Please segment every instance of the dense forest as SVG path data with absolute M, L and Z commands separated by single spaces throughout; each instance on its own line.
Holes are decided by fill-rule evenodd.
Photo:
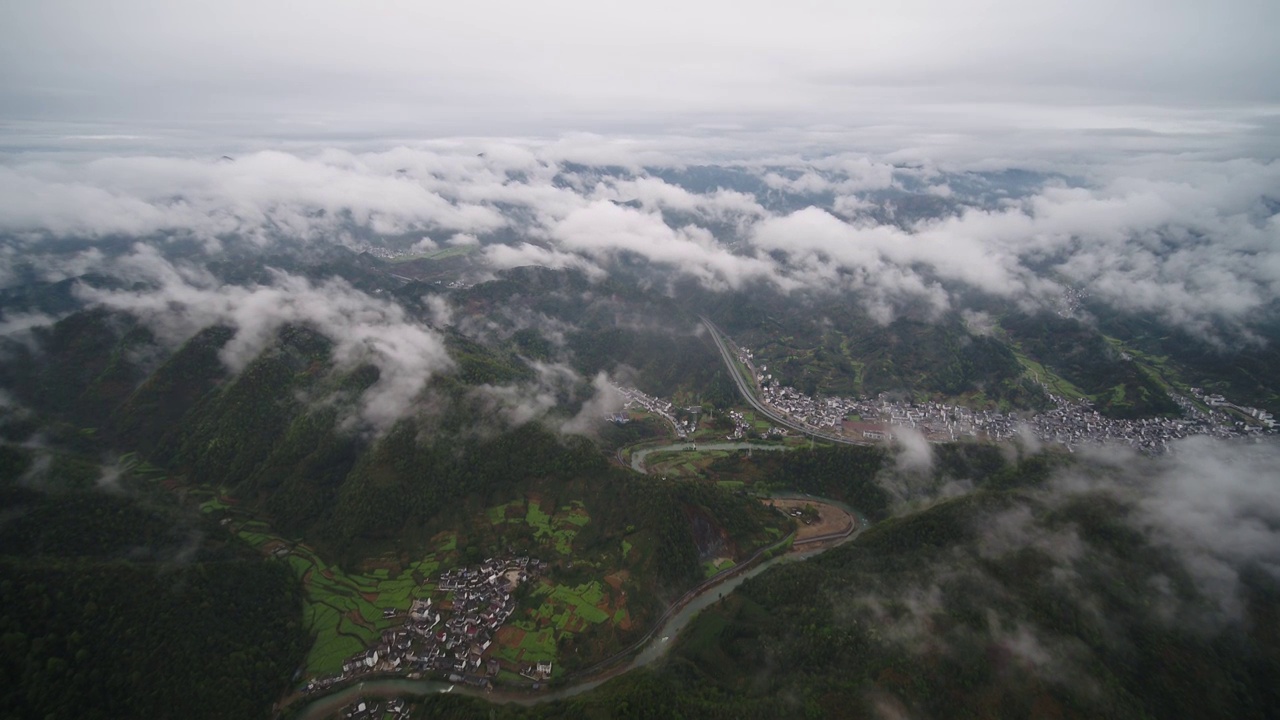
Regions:
M 1155 717 L 1270 718 L 1280 705 L 1280 581 L 1261 567 L 1245 567 L 1240 576 L 1241 616 L 1223 615 L 1168 547 L 1155 543 L 1128 520 L 1134 507 L 1104 491 L 1058 496 L 1046 486 L 1043 462 L 1025 462 L 979 477 L 977 491 L 879 524 L 853 542 L 807 562 L 781 565 L 755 578 L 699 616 L 660 668 L 629 673 L 589 695 L 533 708 L 494 706 L 457 697 L 437 696 L 422 700 L 419 718 L 769 718 L 996 717 L 1145 718 Z M 1064 552 L 1062 538 L 1077 538 L 1083 552 Z
M 1099 412 L 1112 418 L 1135 418 L 1178 413 L 1178 407 L 1149 372 L 1110 345 L 1104 337 L 1081 321 L 1048 313 L 1006 317 L 1001 326 L 1033 357 L 1044 359 L 1045 365 L 1092 397 Z
M 490 552 L 547 550 L 531 529 L 499 529 L 474 522 L 495 505 L 539 495 L 553 507 L 580 502 L 590 517 L 555 572 L 566 583 L 596 580 L 594 560 L 625 547 L 633 628 L 626 637 L 583 634 L 559 650 L 566 667 L 580 666 L 637 635 L 664 606 L 704 576 L 703 562 L 722 553 L 740 558 L 780 537 L 791 522 L 744 494 L 706 483 L 639 478 L 601 453 L 667 431 L 641 421 L 591 439 L 554 430 L 586 406 L 598 371 L 656 393 L 717 409 L 738 403 L 737 392 L 690 307 L 714 316 L 780 378 L 806 392 L 967 397 L 979 405 L 1044 403 L 1014 347 L 1088 394 L 1112 418 L 1176 411 L 1153 365 L 1175 340 L 1152 334 L 1133 341 L 1152 355 L 1137 361 L 1089 324 L 1045 314 L 1001 316 L 1001 336 L 969 332 L 959 317 L 910 313 L 882 323 L 844 303 L 785 305 L 751 290 L 715 295 L 680 285 L 652 293 L 617 277 L 595 283 L 578 273 L 522 268 L 454 293 L 458 327 L 439 330 L 454 367 L 434 377 L 412 411 L 377 432 L 353 429 L 363 395 L 382 379 L 376 364 L 338 362 L 333 340 L 305 323 L 285 324 L 235 373 L 223 359 L 235 329 L 211 325 L 172 349 L 135 315 L 101 309 L 79 310 L 65 284 L 49 284 L 30 298 L 7 290 L 0 301 L 58 310 L 62 319 L 19 340 L 0 339 L 0 382 L 21 409 L 0 416 L 0 635 L 4 717 L 261 717 L 280 696 L 306 648 L 297 581 L 282 565 L 262 561 L 175 497 L 128 483 L 128 468 L 104 468 L 101 460 L 131 451 L 181 484 L 217 487 L 286 537 L 301 538 L 338 564 L 421 547 L 438 531 L 453 530 L 462 559 L 473 562 Z M 853 542 L 809 562 L 781 566 L 748 582 L 697 620 L 661 667 L 629 674 L 582 698 L 543 708 L 492 707 L 460 698 L 428 698 L 419 713 L 432 717 L 871 717 L 890 713 L 932 716 L 1164 717 L 1210 704 L 1207 717 L 1269 717 L 1280 704 L 1280 587 L 1263 568 L 1241 569 L 1243 616 L 1205 631 L 1198 621 L 1207 603 L 1176 559 L 1125 520 L 1134 508 L 1100 493 L 1054 498 L 1045 481 L 1071 458 L 965 443 L 934 448 L 932 466 L 907 480 L 895 476 L 890 448 L 834 447 L 722 460 L 765 488 L 798 490 L 844 501 L 877 523 Z M 1263 350 L 1234 370 L 1212 371 L 1212 353 L 1184 353 L 1169 366 L 1204 373 L 1217 387 L 1274 398 Z M 549 364 L 571 368 L 572 381 L 538 389 L 554 400 L 544 422 L 513 419 L 495 397 L 540 383 Z M 375 261 L 366 257 L 309 269 L 418 304 L 433 285 L 386 286 Z M 985 528 L 1020 521 L 1033 541 L 993 553 Z M 1090 561 L 1062 557 L 1035 538 L 1077 537 Z M 961 480 L 967 495 L 944 501 L 938 489 Z M 244 282 L 263 279 L 250 267 L 221 269 Z M 1176 613 L 1164 616 L 1150 609 L 1171 597 Z
M 47 493 L 8 485 L 2 492 L 7 519 L 0 529 L 0 693 L 0 718 L 45 718 L 265 718 L 303 658 L 309 640 L 300 622 L 301 593 L 296 579 L 285 565 L 265 561 L 250 549 L 236 545 L 206 519 L 132 494 L 77 490 Z
M 1241 404 L 1269 409 L 1273 414 L 1280 413 L 1280 377 L 1273 370 L 1280 365 L 1280 324 L 1274 321 L 1256 324 L 1252 331 L 1264 342 L 1252 342 L 1243 344 L 1215 342 L 1181 328 L 1170 328 L 1145 316 L 1117 311 L 1100 303 L 1093 303 L 1088 307 L 1097 320 L 1099 329 L 1109 336 L 1123 339 L 1126 346 L 1146 361 L 1178 375 L 1188 384 L 1201 387 L 1210 392 L 1223 394 Z

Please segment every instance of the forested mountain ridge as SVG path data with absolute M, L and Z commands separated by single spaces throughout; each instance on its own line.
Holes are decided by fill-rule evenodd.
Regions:
M 175 329 L 127 292 L 97 304 L 57 286 L 33 306 L 58 308 L 58 318 L 3 339 L 0 382 L 12 399 L 0 421 L 0 465 L 23 493 L 37 486 L 54 494 L 13 501 L 23 516 L 0 523 L 32 564 L 6 561 L 23 588 L 65 588 L 66 606 L 32 608 L 15 596 L 8 626 L 88 622 L 68 608 L 110 592 L 95 584 L 102 567 L 143 563 L 129 581 L 160 594 L 169 575 L 148 575 L 178 554 L 146 551 L 185 540 L 126 509 L 114 516 L 135 521 L 139 539 L 122 545 L 84 525 L 103 557 L 32 527 L 83 514 L 95 493 L 112 490 L 107 467 L 121 454 L 136 453 L 167 476 L 166 494 L 197 487 L 216 499 L 205 520 L 263 523 L 280 547 L 313 549 L 337 568 L 357 568 L 376 556 L 393 565 L 436 547 L 445 564 L 474 563 L 507 552 L 552 558 L 556 582 L 584 587 L 606 575 L 629 600 L 626 616 L 610 606 L 609 623 L 554 643 L 558 667 L 579 670 L 634 639 L 673 601 L 728 555 L 739 559 L 785 536 L 791 522 L 762 507 L 738 481 L 694 482 L 641 477 L 614 464 L 612 450 L 646 435 L 611 426 L 604 442 L 591 437 L 613 383 L 631 384 L 671 399 L 677 413 L 721 413 L 742 403 L 698 317 L 713 316 L 782 378 L 815 395 L 884 393 L 920 399 L 958 398 L 972 407 L 1037 408 L 1046 401 L 1039 373 L 1050 373 L 1113 418 L 1177 413 L 1169 395 L 1197 376 L 1266 394 L 1273 383 L 1254 370 L 1215 374 L 1207 353 L 1182 363 L 1156 353 L 1168 339 L 1122 342 L 1106 328 L 1076 317 L 989 307 L 983 317 L 911 309 L 885 322 L 860 307 L 812 295 L 787 298 L 750 288 L 715 294 L 681 281 L 655 287 L 622 274 L 601 280 L 571 269 L 516 268 L 469 286 L 392 282 L 383 262 L 339 257 L 303 281 L 243 270 L 242 282 L 282 282 L 288 293 L 264 285 L 216 292 L 261 294 L 284 304 L 337 295 L 340 318 L 294 310 L 288 321 L 261 326 L 233 314 Z M 1037 453 L 1021 442 L 1005 447 L 971 444 L 925 447 L 927 472 L 903 465 L 903 447 L 816 447 L 746 462 L 755 489 L 793 490 L 845 502 L 879 525 L 829 557 L 763 574 L 698 622 L 663 670 L 639 672 L 579 701 L 511 714 L 595 717 L 618 713 L 739 717 L 873 716 L 880 701 L 934 716 L 957 706 L 973 716 L 1045 712 L 1088 718 L 1111 701 L 1119 718 L 1162 714 L 1171 707 L 1137 687 L 1126 662 L 1166 671 L 1158 657 L 1127 647 L 1147 643 L 1166 655 L 1220 657 L 1223 676 L 1194 662 L 1160 682 L 1169 689 L 1203 675 L 1222 688 L 1240 676 L 1243 689 L 1221 689 L 1223 706 L 1261 717 L 1273 648 L 1253 642 L 1241 628 L 1265 628 L 1276 601 L 1267 575 L 1243 568 L 1245 618 L 1207 641 L 1143 617 L 1139 609 L 1172 594 L 1183 609 L 1206 604 L 1166 551 L 1126 523 L 1132 507 L 1091 496 L 1063 503 L 1036 494 L 1066 455 Z M 1013 516 L 1051 534 L 1069 527 L 1106 566 L 1081 584 L 1125 625 L 1122 644 L 1108 645 L 1082 608 L 1064 605 L 1038 586 L 1056 581 L 1053 568 L 1081 572 L 1043 548 L 990 556 L 985 527 Z M 298 604 L 296 581 L 244 556 L 227 564 L 281 600 L 228 629 L 248 636 L 264 628 L 282 638 L 274 661 L 225 645 L 263 678 L 245 698 L 276 697 L 298 659 L 288 608 Z M 1060 653 L 1073 632 L 1086 634 L 1088 675 L 1114 691 L 1102 699 L 1047 683 L 1036 641 Z M 18 677 L 19 686 L 45 688 L 74 647 L 11 636 L 12 647 L 52 673 Z M 565 539 L 550 531 L 545 514 L 565 510 L 586 521 Z M 904 645 L 894 628 L 923 624 L 942 647 Z M 194 590 L 236 606 L 233 590 L 192 582 Z M 428 712 L 469 714 L 473 707 L 430 699 Z M 936 569 L 946 580 L 925 589 L 911 567 Z M 380 334 L 339 332 L 372 315 Z M 55 707 L 43 688 L 15 706 Z M 422 373 L 426 383 L 394 385 L 403 368 Z M 228 526 L 203 523 L 205 538 L 224 538 Z M 959 580 L 941 572 L 953 561 L 972 571 Z M 830 599 L 858 596 L 861 604 L 841 610 Z M 394 406 L 394 413 L 370 412 L 374 399 Z M 246 687 L 231 666 L 226 687 Z M 993 626 L 981 606 L 1004 612 Z M 1136 577 L 1137 589 L 1112 585 Z
M 1280 583 L 1256 563 L 1243 563 L 1235 587 L 1206 586 L 1196 559 L 1148 527 L 1150 505 L 1098 482 L 1117 470 L 1060 456 L 1032 456 L 1012 462 L 997 455 L 967 460 L 976 487 L 962 495 L 933 502 L 873 526 L 854 541 L 806 562 L 786 564 L 754 578 L 703 613 L 679 639 L 667 664 L 621 677 L 592 694 L 534 708 L 498 707 L 448 695 L 423 698 L 423 718 L 768 718 L 1001 717 L 1140 718 L 1177 716 L 1193 708 L 1197 717 L 1275 718 L 1280 661 Z
M 58 425 L 84 449 L 139 451 L 148 461 L 185 477 L 186 482 L 224 488 L 261 508 L 282 530 L 334 549 L 349 547 L 359 539 L 395 542 L 410 526 L 420 533 L 447 516 L 450 501 L 502 502 L 530 481 L 565 482 L 610 474 L 603 456 L 586 438 L 558 434 L 536 423 L 511 423 L 484 389 L 529 380 L 534 374 L 525 361 L 457 336 L 447 337 L 458 370 L 438 378 L 427 388 L 428 410 L 398 420 L 377 436 L 350 427 L 360 395 L 379 379 L 379 369 L 371 364 L 336 365 L 331 340 L 305 325 L 284 325 L 267 348 L 232 375 L 219 355 L 234 334 L 223 325 L 203 329 L 168 355 L 129 314 L 90 310 L 68 316 L 37 336 L 35 348 L 13 342 L 11 360 L 0 365 L 15 396 L 42 419 L 28 427 Z M 566 385 L 560 406 L 570 414 L 586 389 Z
M 115 490 L 56 488 L 38 492 L 15 484 L 20 473 L 6 472 L 0 487 L 6 519 L 0 526 L 0 641 L 5 647 L 0 667 L 0 717 L 95 718 L 121 717 L 266 718 L 304 654 L 309 640 L 298 615 L 300 588 L 287 567 L 267 561 L 192 509 Z

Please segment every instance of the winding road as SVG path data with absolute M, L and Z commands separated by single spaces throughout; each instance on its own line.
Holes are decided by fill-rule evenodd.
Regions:
M 347 686 L 311 700 L 294 717 L 298 720 L 317 720 L 334 715 L 343 707 L 360 698 L 414 696 L 454 692 L 493 702 L 531 705 L 565 699 L 592 690 L 608 680 L 636 668 L 645 666 L 665 656 L 671 646 L 669 640 L 679 634 L 697 614 L 749 579 L 780 563 L 806 560 L 856 538 L 868 525 L 859 513 L 836 502 L 808 495 L 798 496 L 846 508 L 858 521 L 844 531 L 794 542 L 790 553 L 776 553 L 794 539 L 794 535 L 759 550 L 747 560 L 694 587 L 672 605 L 638 642 L 593 666 L 573 674 L 568 682 L 552 690 L 533 692 L 512 688 L 486 692 L 467 686 L 427 680 L 412 680 L 400 677 L 377 677 Z M 741 394 L 760 413 L 778 424 L 812 436 L 844 444 L 865 444 L 825 433 L 785 417 L 756 398 L 735 365 L 735 360 L 718 328 L 703 316 L 703 322 L 711 333 Z M 642 473 L 644 455 L 654 451 L 682 448 L 687 444 L 650 449 L 632 459 Z M 784 450 L 785 446 L 759 446 L 763 450 Z M 724 443 L 736 450 L 748 443 Z M 703 449 L 721 449 L 705 444 Z
M 596 665 L 574 674 L 575 678 L 555 689 L 538 692 L 524 691 L 517 688 L 499 689 L 489 692 L 458 684 L 426 680 L 412 680 L 400 677 L 376 677 L 344 687 L 313 699 L 293 716 L 297 720 L 318 720 L 333 716 L 343 707 L 360 698 L 384 698 L 427 695 L 452 692 L 502 704 L 534 705 L 569 698 L 591 690 L 611 679 L 636 668 L 646 666 L 664 657 L 672 645 L 669 641 L 681 632 L 700 612 L 749 579 L 780 563 L 802 561 L 850 541 L 863 531 L 867 525 L 861 522 L 846 532 L 805 540 L 805 549 L 767 557 L 790 540 L 791 536 L 757 552 L 752 558 L 693 588 L 674 604 L 639 642 Z
M 705 326 L 711 334 L 732 377 L 741 395 L 754 409 L 775 423 L 814 437 L 838 443 L 852 445 L 868 445 L 875 444 L 862 440 L 856 440 L 832 434 L 788 417 L 769 406 L 758 398 L 736 365 L 736 359 L 728 346 L 723 333 L 706 316 L 699 316 Z
M 647 474 L 646 459 L 650 454 L 668 452 L 681 452 L 691 449 L 699 451 L 745 450 L 776 451 L 788 451 L 796 448 L 784 445 L 729 441 L 719 442 L 706 442 L 687 441 L 680 443 L 640 449 L 632 451 L 630 466 L 634 471 Z

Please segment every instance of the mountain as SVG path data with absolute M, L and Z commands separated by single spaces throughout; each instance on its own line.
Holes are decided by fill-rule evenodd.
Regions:
M 1259 564 L 1245 562 L 1228 586 L 1205 585 L 1201 560 L 1153 529 L 1150 505 L 1106 482 L 1117 470 L 1095 460 L 1052 455 L 1006 461 L 998 453 L 971 467 L 974 490 L 879 523 L 850 543 L 805 562 L 782 565 L 751 580 L 703 613 L 678 640 L 669 661 L 657 669 L 635 671 L 588 695 L 532 708 L 515 708 L 445 695 L 424 697 L 421 712 L 428 717 L 568 718 L 989 717 L 1128 718 L 1169 717 L 1193 708 L 1198 717 L 1274 718 L 1280 672 L 1280 583 Z M 934 469 L 938 479 L 951 476 L 954 466 Z

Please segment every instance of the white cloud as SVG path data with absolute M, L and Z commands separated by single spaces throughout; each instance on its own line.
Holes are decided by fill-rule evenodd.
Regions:
M 551 235 L 562 247 L 601 260 L 609 260 L 624 252 L 644 257 L 651 262 L 664 264 L 696 277 L 711 288 L 735 288 L 752 279 L 769 280 L 785 288 L 795 287 L 795 283 L 779 275 L 773 261 L 756 257 L 736 255 L 730 252 L 704 229 L 694 226 L 674 229 L 666 225 L 658 215 L 645 213 L 604 201 L 597 201 L 587 207 L 574 212 L 551 228 Z
M 499 245 L 492 245 L 484 249 L 484 256 L 491 266 L 497 269 L 505 269 L 532 265 L 560 269 L 568 268 L 582 271 L 592 278 L 598 280 L 607 275 L 605 271 L 580 255 L 542 248 L 528 243 L 523 243 L 517 246 Z
M 600 372 L 592 380 L 593 395 L 584 403 L 578 413 L 572 418 L 564 423 L 561 428 L 562 432 L 574 434 L 589 434 L 605 421 L 605 416 L 617 412 L 623 408 L 625 399 L 605 373 Z
M 261 235 L 271 230 L 294 238 L 315 239 L 340 233 L 348 222 L 388 234 L 408 232 L 416 228 L 439 227 L 474 233 L 491 231 L 505 225 L 502 215 L 489 207 L 449 201 L 414 178 L 370 165 L 370 158 L 332 150 L 310 158 L 279 152 L 257 152 L 226 163 L 165 157 L 111 157 L 80 163 L 33 162 L 0 167 L 0 230 L 12 232 L 46 230 L 55 235 L 99 237 L 115 234 L 139 236 L 171 230 L 188 231 L 205 238 L 231 234 Z
M 893 431 L 893 439 L 896 445 L 895 462 L 897 469 L 901 472 L 922 473 L 927 472 L 933 467 L 933 449 L 930 443 L 920 431 L 902 426 L 894 426 Z
M 273 284 L 246 287 L 221 286 L 198 270 L 172 265 L 150 248 L 140 245 L 114 269 L 130 279 L 152 283 L 150 289 L 117 291 L 80 287 L 80 295 L 87 301 L 134 313 L 156 330 L 158 336 L 171 343 L 182 342 L 198 330 L 216 323 L 230 324 L 237 331 L 220 355 L 231 370 L 239 371 L 273 342 L 278 330 L 288 322 L 310 325 L 335 343 L 334 356 L 339 365 L 350 368 L 362 363 L 372 363 L 381 371 L 378 381 L 365 391 L 359 402 L 362 421 L 381 430 L 409 411 L 431 377 L 454 366 L 440 335 L 410 319 L 399 306 L 368 296 L 338 279 L 316 285 L 303 278 L 276 272 Z
M 5 252 L 53 279 L 81 274 L 106 257 L 98 250 L 48 264 L 40 254 L 42 234 L 143 237 L 171 231 L 204 239 L 212 255 L 231 237 L 341 243 L 353 232 L 388 236 L 417 252 L 486 241 L 483 256 L 494 269 L 530 264 L 579 269 L 598 279 L 621 258 L 642 258 L 665 272 L 692 277 L 711 289 L 732 289 L 757 280 L 787 292 L 797 288 L 856 292 L 872 316 L 889 322 L 908 306 L 936 314 L 955 306 L 955 291 L 978 290 L 1026 307 L 1053 306 L 1067 283 L 1124 309 L 1150 314 L 1208 337 L 1246 335 L 1241 323 L 1267 308 L 1280 291 L 1280 218 L 1274 206 L 1280 163 L 1151 155 L 1069 167 L 1075 180 L 1032 181 L 1022 193 L 973 199 L 964 183 L 984 188 L 987 179 L 941 169 L 942 163 L 903 168 L 876 157 L 845 152 L 820 156 L 779 155 L 727 166 L 740 175 L 749 171 L 781 188 L 830 191 L 834 204 L 774 214 L 765 208 L 771 190 L 757 197 L 733 189 L 698 193 L 646 173 L 637 161 L 631 173 L 616 176 L 589 169 L 565 175 L 556 160 L 577 137 L 556 141 L 462 139 L 372 152 L 328 149 L 299 154 L 257 152 L 220 162 L 153 156 L 50 160 L 15 159 L 0 166 L 0 228 L 17 236 Z M 947 187 L 955 214 L 940 218 L 900 215 L 893 224 L 877 224 L 873 191 L 889 188 L 905 193 L 904 182 L 926 196 Z M 610 138 L 588 137 L 636 160 L 651 151 Z

